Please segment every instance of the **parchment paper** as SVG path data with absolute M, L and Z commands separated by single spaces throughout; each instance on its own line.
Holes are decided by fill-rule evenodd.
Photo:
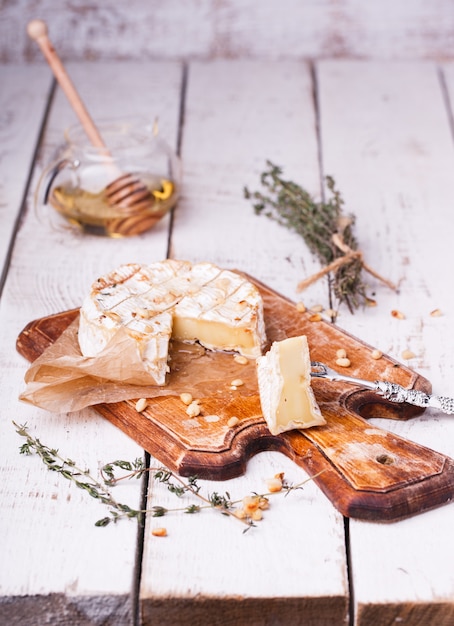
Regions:
M 240 378 L 246 383 L 242 393 L 248 395 L 257 393 L 255 363 L 251 361 L 247 366 L 236 363 L 231 353 L 211 352 L 199 345 L 171 341 L 169 351 L 170 373 L 164 386 L 158 386 L 150 374 L 145 369 L 135 342 L 121 327 L 105 349 L 95 357 L 84 357 L 80 351 L 77 335 L 79 322 L 78 317 L 62 334 L 59 338 L 34 361 L 25 374 L 26 387 L 20 396 L 21 400 L 53 412 L 72 412 L 94 405 L 144 397 L 149 398 L 165 395 L 178 395 L 184 391 L 200 398 L 200 394 L 225 389 L 231 379 Z

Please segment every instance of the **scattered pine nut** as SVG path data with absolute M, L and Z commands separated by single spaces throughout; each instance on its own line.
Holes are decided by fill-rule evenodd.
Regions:
M 432 311 L 431 310 L 430 316 L 434 317 L 438 317 L 442 316 L 442 314 L 441 310 L 437 308 Z
M 398 319 L 405 319 L 405 314 L 398 310 L 392 310 L 391 313 L 392 316 Z
M 259 499 L 259 507 L 261 510 L 265 510 L 269 508 L 269 502 L 268 498 L 264 497 L 265 496 L 260 496 Z
M 329 319 L 334 320 L 337 318 L 338 314 L 338 312 L 333 309 L 325 309 L 324 313 L 326 317 L 331 318 Z
M 379 360 L 383 355 L 383 354 L 380 350 L 376 349 L 374 349 L 371 354 L 372 359 Z
M 296 303 L 296 308 L 298 312 L 303 313 L 306 311 L 306 307 L 303 302 L 300 302 Z
M 227 425 L 230 428 L 232 428 L 238 424 L 240 420 L 239 419 L 238 417 L 234 416 L 233 416 L 228 420 Z
M 136 402 L 135 407 L 136 411 L 140 413 L 146 409 L 147 405 L 147 399 L 143 398 L 141 398 Z
M 187 415 L 190 417 L 195 417 L 199 415 L 200 415 L 201 410 L 199 405 L 197 401 L 192 401 L 189 405 L 186 410 Z
M 282 479 L 278 476 L 276 476 L 272 478 L 267 480 L 267 488 L 270 493 L 276 493 L 282 490 L 283 486 L 283 484 Z
M 259 508 L 259 496 L 245 496 L 243 499 L 243 508 L 244 510 L 247 515 L 250 515 Z
M 239 387 L 245 384 L 243 380 L 238 378 L 239 379 L 235 379 L 231 382 L 231 386 L 235 388 Z
M 351 363 L 349 359 L 347 358 L 337 358 L 336 361 L 336 365 L 338 365 L 340 367 L 346 367 L 344 368 L 350 367 Z
M 347 357 L 347 353 L 345 349 L 343 348 L 341 348 L 336 351 L 336 357 L 339 358 L 345 358 Z
M 309 317 L 309 321 L 312 322 L 318 322 L 322 320 L 322 315 L 321 317 L 320 313 L 315 313 Z
M 158 537 L 163 537 L 167 536 L 167 532 L 166 528 L 162 527 L 160 527 L 152 529 L 152 535 Z
M 318 313 L 322 312 L 324 308 L 323 305 L 319 304 L 318 304 L 311 306 L 310 311 L 313 313 Z
M 242 519 L 249 518 L 254 521 L 259 521 L 262 519 L 263 515 L 262 511 L 269 508 L 269 499 L 263 496 L 254 495 L 244 497 L 242 502 L 243 506 L 235 510 L 234 514 L 237 518 Z
M 234 361 L 239 364 L 244 365 L 248 364 L 249 361 L 248 358 L 242 355 L 235 355 L 234 357 Z
M 402 355 L 401 355 L 403 359 L 408 360 L 413 358 L 416 357 L 415 353 L 408 349 L 405 349 L 402 353 Z
M 365 300 L 366 305 L 370 307 L 374 307 L 377 306 L 377 301 L 374 299 L 367 297 Z
M 185 405 L 189 406 L 193 401 L 193 397 L 191 393 L 188 392 L 184 392 L 179 395 L 180 399 Z

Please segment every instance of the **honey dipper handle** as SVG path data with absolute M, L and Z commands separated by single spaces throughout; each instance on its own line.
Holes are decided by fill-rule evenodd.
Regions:
M 46 23 L 41 20 L 33 20 L 28 24 L 27 31 L 30 38 L 38 43 L 44 56 L 52 70 L 55 77 L 76 114 L 86 133 L 91 143 L 98 148 L 106 149 L 105 143 L 66 71 L 58 55 L 52 45 L 48 37 L 48 31 Z

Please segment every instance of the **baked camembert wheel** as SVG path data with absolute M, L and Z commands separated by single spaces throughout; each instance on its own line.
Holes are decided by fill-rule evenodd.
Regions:
M 270 431 L 274 435 L 293 429 L 302 429 L 326 423 L 317 404 L 311 385 L 311 366 L 307 337 L 303 335 L 296 337 L 274 342 L 268 352 L 257 359 L 257 374 L 262 412 Z
M 258 290 L 252 283 L 236 272 L 221 269 L 210 263 L 192 263 L 186 261 L 166 260 L 149 265 L 126 264 L 98 279 L 81 306 L 78 336 L 81 351 L 84 356 L 96 356 L 106 347 L 121 327 L 135 340 L 143 365 L 158 385 L 165 385 L 167 369 L 170 338 L 191 342 L 198 342 L 210 350 L 234 351 L 253 359 L 261 355 L 266 340 L 262 299 Z

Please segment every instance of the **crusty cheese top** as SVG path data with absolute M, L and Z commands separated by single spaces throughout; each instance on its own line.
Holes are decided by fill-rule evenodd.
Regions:
M 81 308 L 78 338 L 83 356 L 94 356 L 104 349 L 121 326 L 136 342 L 143 363 L 158 384 L 164 384 L 167 368 L 168 344 L 171 337 L 192 342 L 198 341 L 207 348 L 217 350 L 236 351 L 250 358 L 258 357 L 266 340 L 261 295 L 255 286 L 238 273 L 221 269 L 210 263 L 192 264 L 186 261 L 167 260 L 149 265 L 131 264 L 123 265 L 96 281 Z

